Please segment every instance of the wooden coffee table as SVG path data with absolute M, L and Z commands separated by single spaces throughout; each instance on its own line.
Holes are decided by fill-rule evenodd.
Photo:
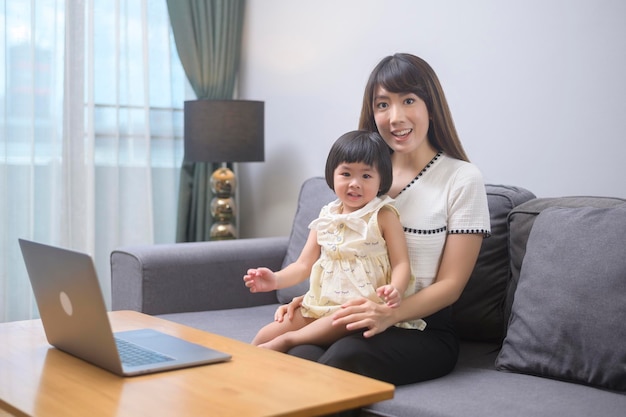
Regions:
M 322 415 L 350 409 L 393 398 L 394 386 L 386 383 L 287 355 L 255 347 L 248 344 L 129 310 L 109 313 L 113 331 L 120 331 L 141 328 L 151 328 L 231 354 L 233 359 L 229 362 L 128 378 L 122 378 L 51 347 L 46 340 L 40 320 L 0 323 L 0 415 L 33 416 L 228 416 L 238 417 L 253 416 L 309 416 Z

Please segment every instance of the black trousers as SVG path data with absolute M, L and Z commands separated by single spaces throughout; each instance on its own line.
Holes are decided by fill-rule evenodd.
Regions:
M 447 309 L 425 319 L 427 323 L 427 328 L 423 331 L 391 327 L 384 332 L 370 338 L 364 338 L 360 332 L 349 335 L 339 340 L 326 349 L 310 345 L 298 346 L 290 350 L 289 354 L 398 385 L 408 384 L 438 378 L 451 372 L 456 364 L 459 351 L 459 342 L 449 318 L 449 311 Z

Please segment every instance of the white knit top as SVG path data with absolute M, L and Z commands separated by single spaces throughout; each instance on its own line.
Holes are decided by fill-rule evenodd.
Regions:
M 430 285 L 436 277 L 447 234 L 462 233 L 479 233 L 487 237 L 491 234 L 490 220 L 485 187 L 481 173 L 473 164 L 452 158 L 440 152 L 433 159 L 412 182 L 405 187 L 395 198 L 395 205 L 400 214 L 400 219 L 406 234 L 412 271 L 416 279 L 416 291 Z

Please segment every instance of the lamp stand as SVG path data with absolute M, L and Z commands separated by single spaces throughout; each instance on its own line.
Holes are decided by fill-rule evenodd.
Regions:
M 210 181 L 211 189 L 215 196 L 211 199 L 211 213 L 214 222 L 210 229 L 210 240 L 225 240 L 237 238 L 236 219 L 236 210 L 234 197 L 236 188 L 236 175 L 225 162 L 212 173 Z
M 214 222 L 208 231 L 208 240 L 236 239 L 239 233 L 237 225 L 238 211 L 235 205 L 237 199 L 236 190 L 236 163 L 264 161 L 264 102 L 245 100 L 216 100 L 200 99 L 185 101 L 184 114 L 184 160 L 191 162 L 202 162 L 221 163 L 220 167 L 211 174 L 210 185 L 214 197 L 210 203 L 210 213 L 202 213 L 206 218 L 210 214 Z

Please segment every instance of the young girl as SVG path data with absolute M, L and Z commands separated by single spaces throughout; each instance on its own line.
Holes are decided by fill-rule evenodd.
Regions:
M 325 176 L 328 184 L 339 198 L 322 208 L 319 218 L 310 223 L 310 234 L 301 254 L 295 262 L 275 273 L 267 268 L 250 269 L 244 277 L 245 285 L 253 292 L 263 292 L 291 286 L 301 282 L 310 276 L 310 289 L 305 295 L 302 305 L 290 320 L 275 321 L 262 328 L 251 343 L 263 347 L 284 352 L 297 345 L 308 344 L 328 346 L 349 332 L 342 326 L 332 326 L 331 315 L 347 301 L 363 297 L 378 303 L 384 302 L 391 308 L 399 307 L 403 295 L 411 295 L 415 290 L 403 228 L 400 223 L 397 210 L 391 205 L 393 200 L 385 195 L 392 183 L 390 150 L 378 133 L 355 131 L 342 135 L 332 147 L 326 162 Z M 423 330 L 426 323 L 420 319 L 398 323 L 399 327 Z

